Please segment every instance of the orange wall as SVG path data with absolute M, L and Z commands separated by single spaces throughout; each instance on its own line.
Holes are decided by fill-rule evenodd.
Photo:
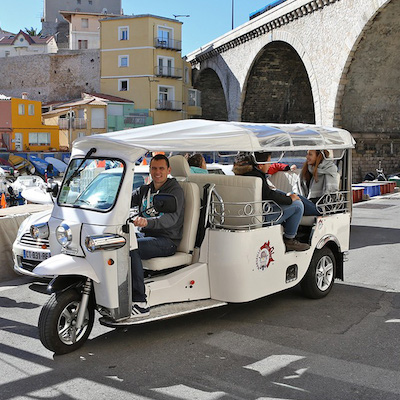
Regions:
M 42 121 L 41 102 L 26 99 L 12 98 L 11 101 L 12 129 L 12 139 L 15 139 L 15 133 L 22 133 L 22 151 L 38 151 L 49 150 L 50 148 L 58 150 L 59 148 L 59 127 L 56 125 L 43 125 Z M 29 132 L 40 133 L 50 133 L 50 144 L 42 145 L 33 145 L 29 143 Z M 19 105 L 24 104 L 24 111 L 23 115 L 19 115 Z M 29 105 L 34 105 L 34 115 L 29 115 Z M 12 144 L 12 149 L 15 150 L 15 143 Z

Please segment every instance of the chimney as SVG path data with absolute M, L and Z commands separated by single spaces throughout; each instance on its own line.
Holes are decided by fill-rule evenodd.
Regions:
M 23 92 L 22 95 L 22 99 L 28 99 L 28 93 L 27 92 Z

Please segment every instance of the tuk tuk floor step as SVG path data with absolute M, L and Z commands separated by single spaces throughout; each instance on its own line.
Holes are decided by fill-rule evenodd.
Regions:
M 115 327 L 113 328 L 135 325 L 177 317 L 196 312 L 214 308 L 226 305 L 226 302 L 209 299 L 204 300 L 200 300 L 166 304 L 151 307 L 149 316 L 130 318 L 120 321 L 114 321 L 106 317 L 101 317 L 99 320 L 100 324 L 109 327 Z

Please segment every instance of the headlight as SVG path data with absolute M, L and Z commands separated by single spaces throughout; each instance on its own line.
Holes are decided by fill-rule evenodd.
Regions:
M 35 239 L 48 239 L 49 235 L 49 228 L 47 222 L 46 223 L 36 224 L 31 226 L 30 229 L 30 235 Z
M 70 228 L 67 224 L 64 223 L 62 224 L 56 228 L 56 238 L 59 243 L 64 247 L 67 247 L 72 241 L 72 232 Z
M 126 240 L 124 237 L 114 234 L 105 234 L 101 235 L 87 236 L 85 240 L 85 244 L 88 251 L 93 252 L 97 250 L 114 250 L 118 249 L 122 247 L 126 244 Z

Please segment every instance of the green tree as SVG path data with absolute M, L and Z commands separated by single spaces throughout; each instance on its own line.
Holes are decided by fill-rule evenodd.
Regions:
M 25 30 L 24 30 L 28 35 L 33 36 L 37 36 L 41 35 L 41 31 L 37 32 L 37 29 L 32 27 L 29 29 L 30 28 L 25 28 Z

